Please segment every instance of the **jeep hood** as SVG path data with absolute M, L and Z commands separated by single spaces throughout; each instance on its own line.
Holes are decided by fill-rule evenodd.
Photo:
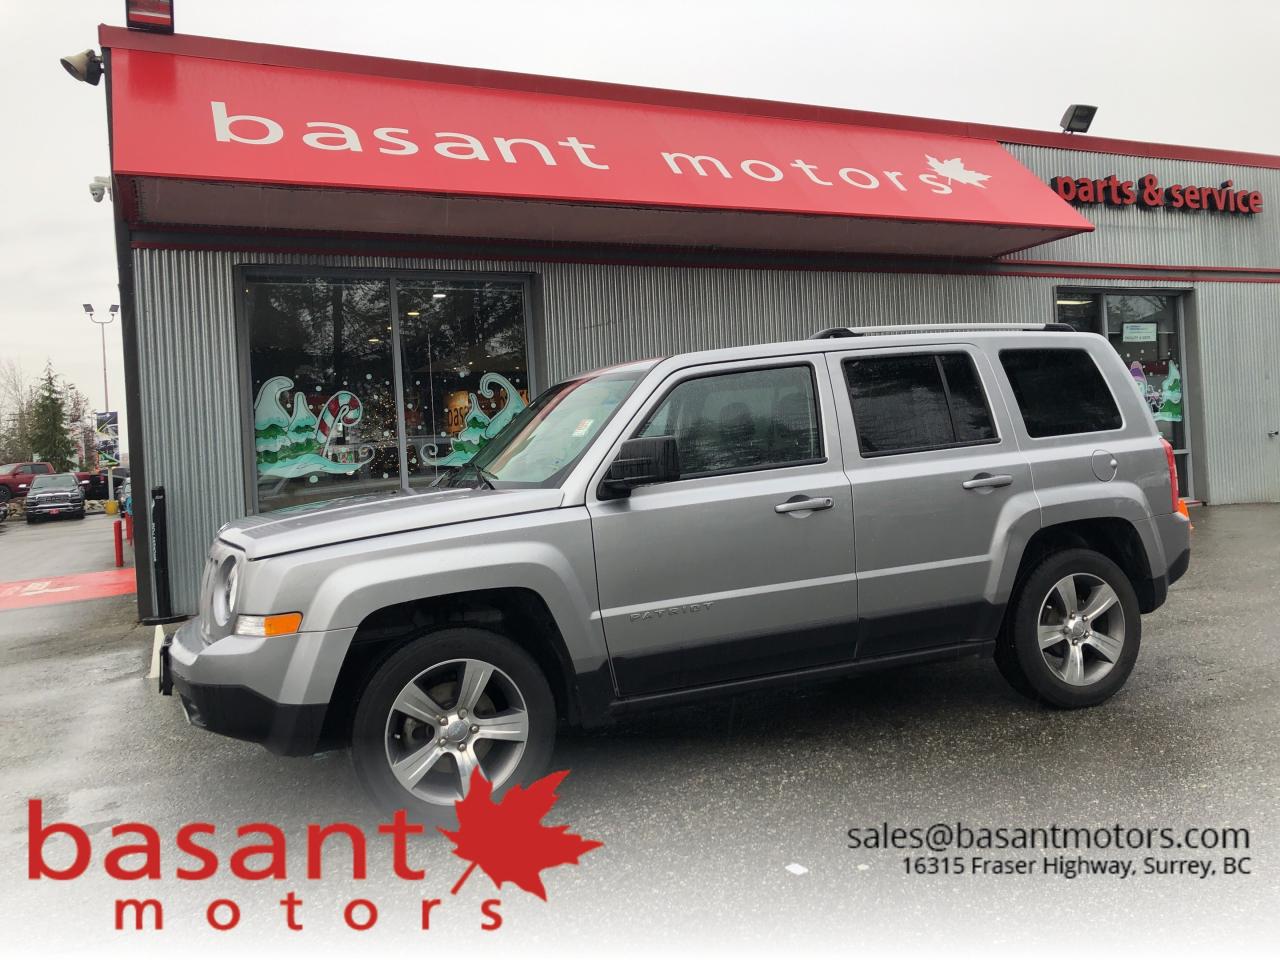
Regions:
M 228 522 L 218 533 L 221 540 L 244 551 L 250 560 L 367 538 L 558 508 L 563 503 L 563 490 L 534 488 L 503 490 L 473 489 L 447 489 L 422 492 L 368 495 L 321 502 Z

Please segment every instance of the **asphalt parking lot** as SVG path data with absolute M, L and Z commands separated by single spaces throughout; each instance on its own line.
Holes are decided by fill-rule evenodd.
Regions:
M 57 935 L 64 947 L 111 932 L 111 897 L 164 892 L 167 929 L 205 938 L 204 905 L 215 896 L 238 895 L 245 919 L 225 944 L 288 938 L 277 902 L 292 885 L 301 891 L 310 924 L 330 930 L 330 948 L 400 941 L 416 928 L 419 898 L 442 897 L 446 902 L 429 937 L 478 931 L 480 899 L 502 896 L 506 934 L 543 949 L 728 949 L 839 943 L 849 948 L 992 946 L 1054 954 L 1083 948 L 1192 949 L 1276 936 L 1280 869 L 1280 632 L 1274 613 L 1280 585 L 1280 506 L 1239 506 L 1197 510 L 1192 566 L 1162 609 L 1144 620 L 1143 652 L 1126 690 L 1100 709 L 1067 713 L 1038 708 L 1015 695 L 985 660 L 919 667 L 797 691 L 760 693 L 633 718 L 603 731 L 562 735 L 554 765 L 572 770 L 551 820 L 606 844 L 574 867 L 544 873 L 548 903 L 477 877 L 452 901 L 447 892 L 462 867 L 443 841 L 423 844 L 426 881 L 326 882 L 129 885 L 86 879 L 62 884 L 26 881 L 26 799 L 43 798 L 47 816 L 83 824 L 105 849 L 113 824 L 144 818 L 166 836 L 166 877 L 178 824 L 206 818 L 226 830 L 244 822 L 273 821 L 296 833 L 308 822 L 354 820 L 371 830 L 380 818 L 365 802 L 343 753 L 289 760 L 187 727 L 177 705 L 145 681 L 153 632 L 134 625 L 130 596 L 0 612 L 0 716 L 7 929 L 19 932 L 34 918 L 71 905 Z M 849 827 L 957 822 L 991 827 L 1048 824 L 1248 828 L 1252 869 L 1248 876 L 1095 878 L 906 876 L 902 852 L 848 849 Z M 76 541 L 106 527 L 92 517 L 81 525 L 0 526 L 0 557 L 25 579 L 70 562 L 94 570 L 110 564 L 109 539 Z M 342 928 L 341 906 L 353 895 L 377 899 L 382 913 L 377 929 L 359 935 Z

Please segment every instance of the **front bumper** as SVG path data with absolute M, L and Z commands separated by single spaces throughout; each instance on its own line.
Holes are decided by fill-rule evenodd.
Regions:
M 274 754 L 286 756 L 306 756 L 315 752 L 320 741 L 327 705 L 297 705 L 276 703 L 245 687 L 218 686 L 191 684 L 177 676 L 172 676 L 172 689 L 179 698 L 188 722 L 205 730 L 238 739 L 261 744 Z
M 212 732 L 261 744 L 275 754 L 294 756 L 312 754 L 318 749 L 332 687 L 353 631 L 333 631 L 297 634 L 288 637 L 256 638 L 232 635 L 206 645 L 197 618 L 186 622 L 162 647 L 160 661 L 160 693 L 177 694 L 189 723 Z
M 31 516 L 43 516 L 61 515 L 74 516 L 84 512 L 85 506 L 83 501 L 76 503 L 32 503 L 29 498 L 24 505 L 25 514 Z

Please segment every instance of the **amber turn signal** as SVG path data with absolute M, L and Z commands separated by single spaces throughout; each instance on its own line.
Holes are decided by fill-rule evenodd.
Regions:
M 261 616 L 241 616 L 237 618 L 234 632 L 239 635 L 266 637 L 285 635 L 298 632 L 304 615 L 298 611 L 289 613 Z

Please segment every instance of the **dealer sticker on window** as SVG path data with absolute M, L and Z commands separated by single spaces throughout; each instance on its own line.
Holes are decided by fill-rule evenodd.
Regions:
M 594 422 L 595 419 L 587 418 L 580 421 L 572 433 L 572 437 L 583 437 L 588 433 Z

